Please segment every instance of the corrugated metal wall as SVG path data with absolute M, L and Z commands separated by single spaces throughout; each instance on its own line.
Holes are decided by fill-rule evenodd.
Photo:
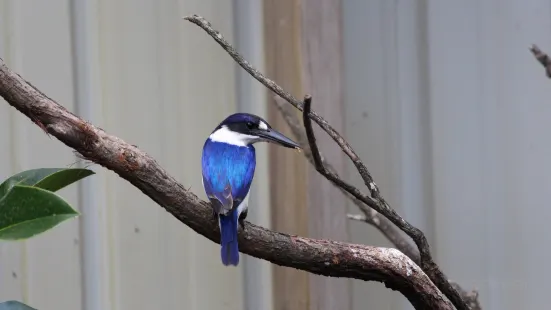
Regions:
M 427 1 L 371 0 L 367 1 L 344 1 L 344 11 L 347 112 L 347 135 L 361 157 L 365 159 L 383 193 L 402 215 L 427 233 L 435 258 L 447 275 L 467 289 L 479 289 L 483 309 L 543 309 L 549 307 L 548 293 L 551 289 L 549 261 L 551 254 L 549 243 L 549 194 L 551 186 L 551 140 L 551 83 L 528 49 L 534 43 L 551 52 L 551 2 L 547 0 L 516 1 L 512 0 Z M 413 309 L 400 295 L 377 284 L 354 281 L 354 309 Z M 380 245 L 388 244 L 378 232 L 361 223 L 352 223 L 352 241 Z M 354 173 L 349 176 L 360 185 L 360 177 Z
M 67 1 L 32 2 L 26 1 L 1 1 L 0 13 L 2 18 L 0 49 L 3 58 L 12 68 L 73 111 L 77 108 L 74 99 L 75 93 L 72 60 L 70 22 L 70 8 Z M 81 261 L 80 257 L 81 243 L 79 221 L 73 220 L 27 242 L 8 243 L 0 242 L 0 299 L 16 299 L 26 301 L 32 305 L 44 309 L 80 309 L 82 300 Z M 41 129 L 3 102 L 0 106 L 1 141 L 0 166 L 2 179 L 26 169 L 53 166 L 67 166 L 76 162 L 72 151 L 56 140 L 47 137 Z M 59 192 L 72 204 L 79 208 L 77 186 L 72 186 Z
M 235 65 L 213 40 L 195 26 L 181 19 L 184 15 L 199 13 L 207 17 L 233 42 L 234 15 L 232 1 L 177 0 L 165 1 L 68 1 L 0 1 L 0 54 L 8 65 L 60 103 L 100 127 L 149 153 L 183 184 L 203 198 L 200 176 L 200 152 L 205 138 L 221 119 L 237 109 Z M 0 243 L 0 300 L 13 299 L 21 300 L 41 310 L 112 309 L 244 309 L 242 265 L 238 268 L 224 268 L 219 261 L 219 247 L 188 229 L 124 180 L 94 164 L 96 175 L 59 193 L 84 213 L 80 220 L 73 220 L 27 242 Z M 6 104 L 0 104 L 0 176 L 4 178 L 24 169 L 50 166 L 65 167 L 78 161 L 71 150 L 53 138 L 47 137 L 39 128 Z
M 406 218 L 426 231 L 439 263 L 450 277 L 468 288 L 479 288 L 485 309 L 545 308 L 548 287 L 546 263 L 551 256 L 547 244 L 549 165 L 549 83 L 527 49 L 534 42 L 551 51 L 551 3 L 547 0 L 516 1 L 487 0 L 445 4 L 435 1 L 373 1 L 343 1 L 346 116 L 346 136 L 366 161 L 386 197 Z M 238 41 L 246 56 L 261 63 L 262 43 L 248 45 L 246 35 L 261 40 L 262 32 L 238 27 L 245 37 L 233 38 L 237 16 L 259 17 L 253 13 L 235 14 L 233 1 L 199 0 L 152 0 L 28 1 L 4 0 L 0 2 L 0 56 L 14 69 L 57 101 L 101 127 L 150 153 L 184 184 L 203 197 L 198 163 L 203 138 L 222 117 L 237 109 L 266 111 L 253 105 L 262 98 L 263 89 L 236 71 L 236 66 L 212 39 L 180 17 L 197 12 L 211 20 L 232 42 Z M 84 213 L 80 220 L 73 220 L 27 242 L 0 244 L 0 300 L 17 299 L 43 310 L 180 308 L 191 309 L 243 309 L 247 303 L 257 309 L 267 301 L 271 305 L 271 288 L 258 283 L 270 283 L 270 265 L 247 258 L 238 269 L 223 268 L 219 263 L 218 246 L 191 232 L 129 184 L 97 166 L 91 167 L 100 173 L 59 193 Z M 78 161 L 72 152 L 5 104 L 0 104 L 0 175 L 1 179 L 25 169 L 48 166 L 68 166 Z M 353 309 L 410 309 L 403 297 L 377 283 L 353 282 Z M 352 242 L 388 245 L 375 230 L 356 222 L 351 223 Z M 268 185 L 257 181 L 254 187 L 259 205 L 267 204 Z M 255 218 L 265 225 L 270 222 L 266 209 Z M 349 178 L 362 184 L 351 167 Z M 234 1 L 243 7 L 250 1 Z

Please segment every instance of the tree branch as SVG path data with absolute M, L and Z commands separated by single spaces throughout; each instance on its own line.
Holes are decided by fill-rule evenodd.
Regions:
M 340 147 L 355 165 L 365 184 L 371 192 L 371 196 L 364 195 L 356 188 L 330 173 L 326 173 L 324 176 L 352 195 L 378 212 L 382 214 L 414 240 L 420 252 L 420 266 L 442 292 L 449 298 L 458 310 L 468 310 L 469 308 L 457 290 L 448 282 L 446 277 L 432 258 L 428 242 L 423 232 L 406 221 L 385 201 L 366 166 L 345 139 L 324 119 L 315 112 L 310 110 L 308 117 L 319 125 Z M 183 17 L 206 31 L 244 70 L 258 81 L 301 111 L 304 109 L 304 104 L 289 93 L 285 91 L 273 81 L 267 78 L 250 64 L 236 51 L 234 47 L 225 40 L 219 31 L 215 30 L 210 23 L 202 17 L 197 15 Z
M 418 251 L 390 221 L 368 206 L 341 188 L 337 186 L 345 196 L 353 202 L 363 214 L 348 214 L 347 217 L 352 220 L 362 221 L 373 226 L 378 230 L 399 250 L 411 259 L 418 265 L 420 259 Z M 313 155 L 309 146 L 307 136 L 304 129 L 299 122 L 295 112 L 280 96 L 274 96 L 273 98 L 278 109 L 289 126 L 296 140 L 304 151 L 302 152 L 311 164 L 315 166 Z M 478 299 L 478 293 L 475 289 L 469 292 L 464 290 L 456 283 L 450 281 L 450 284 L 456 288 L 472 310 L 481 310 L 482 308 Z M 336 171 L 331 164 L 326 161 L 320 152 L 322 164 L 326 169 L 337 176 Z
M 162 168 L 149 155 L 119 138 L 109 135 L 101 129 L 79 118 L 51 99 L 10 69 L 0 59 L 0 95 L 12 106 L 29 118 L 48 133 L 75 150 L 83 157 L 113 171 L 136 187 L 187 226 L 214 242 L 219 243 L 219 230 L 213 217 L 210 204 L 201 200 L 191 192 L 187 190 Z M 245 222 L 245 230 L 239 229 L 240 252 L 269 261 L 275 264 L 303 270 L 316 274 L 334 277 L 343 277 L 382 282 L 389 288 L 400 291 L 417 309 L 452 309 L 451 305 L 423 271 L 405 255 L 395 249 L 381 248 L 293 236 L 276 232 Z

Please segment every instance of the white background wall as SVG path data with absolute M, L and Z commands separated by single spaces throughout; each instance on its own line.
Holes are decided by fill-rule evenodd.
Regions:
M 478 288 L 484 309 L 548 309 L 549 277 L 551 273 L 548 219 L 551 215 L 548 194 L 551 188 L 551 143 L 548 138 L 551 132 L 551 84 L 528 50 L 532 43 L 538 43 L 543 50 L 551 51 L 551 2 L 546 0 L 515 1 L 511 0 L 427 1 L 372 0 L 368 1 L 344 1 L 347 102 L 347 134 L 372 171 L 382 191 L 403 216 L 426 231 L 438 262 L 450 278 L 459 282 L 467 289 Z M 356 309 L 402 309 L 403 298 L 380 285 L 355 282 L 354 301 Z M 386 244 L 376 231 L 358 223 L 352 223 L 354 241 L 373 244 Z M 354 172 L 351 177 L 360 183 L 360 179 Z
M 427 232 L 435 257 L 447 274 L 466 288 L 478 288 L 485 309 L 544 309 L 550 285 L 546 279 L 551 276 L 547 218 L 551 215 L 547 196 L 551 183 L 550 155 L 551 83 L 527 50 L 532 42 L 551 52 L 551 1 L 473 0 L 458 2 L 386 0 L 359 1 L 345 0 L 343 4 L 345 57 L 346 135 L 367 163 L 386 197 L 403 216 Z M 252 11 L 237 14 L 231 1 L 174 0 L 157 2 L 148 0 L 32 1 L 0 0 L 0 54 L 7 64 L 60 103 L 99 126 L 150 153 L 180 181 L 202 196 L 198 160 L 204 137 L 221 118 L 237 109 L 252 109 L 256 100 L 262 101 L 262 90 L 241 74 L 226 54 L 199 29 L 179 18 L 197 12 L 207 17 L 252 60 L 262 63 L 262 47 L 247 42 L 246 36 L 261 37 L 262 31 L 252 31 L 236 21 L 245 18 L 260 20 L 254 0 L 234 1 Z M 83 216 L 24 243 L 0 243 L 0 300 L 20 299 L 40 309 L 133 309 L 137 308 L 242 309 L 247 303 L 252 310 L 272 303 L 269 266 L 248 257 L 238 269 L 221 268 L 217 246 L 187 229 L 129 184 L 97 166 L 91 166 L 98 174 L 59 193 L 83 212 Z M 25 169 L 47 166 L 69 166 L 77 161 L 70 150 L 6 105 L 0 104 L 0 175 L 1 179 Z M 406 309 L 408 303 L 398 294 L 377 283 L 354 282 L 353 309 Z M 352 242 L 389 245 L 374 229 L 360 223 L 351 223 Z M 250 214 L 260 223 L 269 223 L 269 211 Z M 257 184 L 259 205 L 269 188 Z M 265 162 L 261 163 L 260 178 L 267 179 Z M 350 167 L 350 179 L 362 183 Z
M 180 181 L 204 199 L 200 178 L 200 152 L 205 138 L 221 119 L 236 109 L 236 71 L 233 62 L 211 39 L 195 26 L 181 19 L 186 14 L 199 13 L 206 16 L 233 41 L 233 9 L 231 1 L 178 0 L 166 1 L 69 1 L 53 0 L 49 1 L 0 1 L 0 54 L 8 65 L 60 103 L 109 132 L 137 145 L 155 158 Z M 84 214 L 77 220 L 73 220 L 27 242 L 0 243 L 0 300 L 14 299 L 21 300 L 39 309 L 178 309 L 243 309 L 243 264 L 238 268 L 224 268 L 219 261 L 219 247 L 188 229 L 124 180 L 94 164 L 93 169 L 99 173 L 86 181 L 63 190 L 61 194 Z M 6 104 L 0 104 L 0 141 L 4 151 L 0 152 L 0 173 L 3 178 L 25 169 L 48 166 L 65 167 L 77 161 L 70 149 L 41 132 L 39 128 Z
M 44 2 L 0 1 L 1 23 L 0 50 L 3 58 L 12 68 L 35 83 L 52 97 L 64 103 L 68 109 L 75 110 L 72 59 L 69 20 L 70 10 L 66 2 L 58 1 Z M 79 221 L 73 220 L 45 234 L 23 243 L 0 243 L 0 299 L 15 299 L 28 301 L 33 305 L 47 309 L 79 309 L 82 301 L 81 280 L 81 269 L 84 265 L 80 259 L 81 242 Z M 1 140 L 0 165 L 2 180 L 25 169 L 52 166 L 68 166 L 75 162 L 75 158 L 70 150 L 54 139 L 48 138 L 39 128 L 3 102 L 0 106 Z M 60 192 L 69 202 L 78 207 L 77 186 L 72 186 Z

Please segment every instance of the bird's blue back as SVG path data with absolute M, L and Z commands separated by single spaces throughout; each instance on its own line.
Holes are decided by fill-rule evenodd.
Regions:
M 256 163 L 255 154 L 255 150 L 252 145 L 246 146 L 238 146 L 221 142 L 215 142 L 207 139 L 204 145 L 202 159 L 203 180 L 206 193 L 210 196 L 216 196 L 224 204 L 222 194 L 228 182 L 231 184 L 231 192 L 234 203 L 242 201 L 248 193 L 253 179 Z M 238 206 L 233 204 L 232 209 Z

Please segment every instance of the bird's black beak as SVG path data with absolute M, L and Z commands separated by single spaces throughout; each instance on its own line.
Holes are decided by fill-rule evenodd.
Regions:
M 265 141 L 281 145 L 282 146 L 290 148 L 300 149 L 300 145 L 290 139 L 279 132 L 271 128 L 269 128 L 271 129 L 258 131 L 256 134 Z

